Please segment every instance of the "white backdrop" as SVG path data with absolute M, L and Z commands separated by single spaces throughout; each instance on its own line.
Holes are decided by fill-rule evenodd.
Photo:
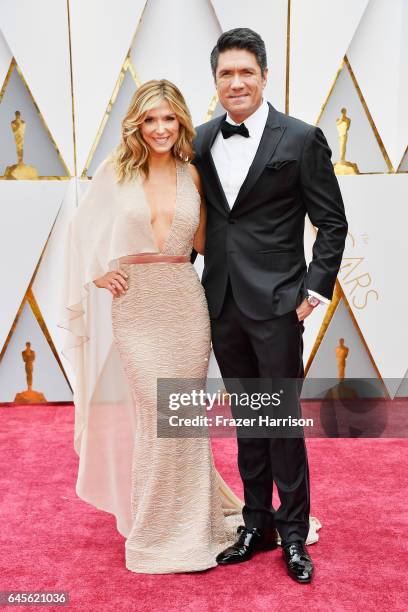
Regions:
M 358 164 L 362 175 L 339 177 L 350 228 L 340 279 L 338 306 L 326 316 L 324 336 L 316 343 L 328 307 L 319 307 L 307 321 L 305 336 L 305 361 L 310 366 L 308 376 L 337 377 L 335 348 L 341 336 L 350 350 L 346 376 L 382 376 L 391 396 L 396 393 L 408 370 L 408 288 L 405 280 L 408 167 L 408 0 L 251 0 L 106 0 L 1 0 L 0 11 L 0 174 L 17 159 L 10 124 L 17 109 L 26 121 L 25 162 L 37 167 L 41 176 L 38 181 L 0 181 L 1 218 L 0 251 L 2 293 L 0 313 L 0 402 L 12 401 L 16 392 L 25 389 L 25 375 L 21 352 L 29 339 L 37 353 L 33 385 L 51 401 L 67 400 L 73 397 L 66 379 L 73 380 L 67 362 L 63 360 L 64 373 L 54 355 L 61 351 L 65 333 L 56 326 L 65 233 L 69 219 L 99 162 L 118 143 L 120 122 L 131 96 L 140 83 L 151 78 L 171 78 L 183 91 L 197 125 L 218 109 L 209 63 L 209 54 L 221 31 L 238 26 L 250 26 L 263 36 L 268 51 L 269 79 L 266 95 L 276 108 L 322 127 L 333 151 L 333 162 L 338 159 L 338 139 L 335 121 L 344 105 L 352 119 L 346 158 Z M 315 232 L 308 222 L 305 229 L 305 250 L 309 259 Z M 39 307 L 33 312 L 27 300 L 30 291 Z M 212 360 L 209 374 L 217 375 L 216 364 Z

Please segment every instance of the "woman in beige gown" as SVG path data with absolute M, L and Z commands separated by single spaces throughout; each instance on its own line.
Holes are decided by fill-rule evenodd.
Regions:
M 210 446 L 208 438 L 157 438 L 157 413 L 156 406 L 157 380 L 161 378 L 205 379 L 210 351 L 210 330 L 205 296 L 196 271 L 189 261 L 195 231 L 199 220 L 200 200 L 186 163 L 176 161 L 177 187 L 174 217 L 167 238 L 159 252 L 170 257 L 168 262 L 161 261 L 145 263 L 121 263 L 121 268 L 127 275 L 128 291 L 112 300 L 112 317 L 114 338 L 127 375 L 131 383 L 139 409 L 137 413 L 137 427 L 134 443 L 131 498 L 133 521 L 132 529 L 126 543 L 126 565 L 131 571 L 168 572 L 201 570 L 215 565 L 215 558 L 228 538 Z M 148 223 L 148 206 L 146 198 L 140 198 L 140 224 Z M 185 257 L 187 261 L 171 262 L 172 255 Z
M 137 89 L 123 122 L 122 144 L 100 166 L 70 225 L 68 267 L 69 287 L 65 311 L 75 313 L 61 324 L 83 341 L 75 350 L 82 348 L 95 324 L 86 320 L 89 295 L 73 296 L 77 285 L 95 286 L 110 291 L 113 344 L 131 391 L 133 414 L 127 419 L 132 434 L 126 439 L 126 414 L 116 401 L 107 402 L 106 378 L 115 377 L 112 365 L 103 368 L 97 393 L 88 391 L 89 354 L 76 355 L 77 384 L 74 397 L 76 409 L 76 449 L 80 457 L 77 491 L 82 498 L 117 515 L 119 529 L 125 536 L 126 567 L 133 572 L 160 573 L 196 571 L 216 566 L 216 555 L 234 540 L 234 531 L 241 520 L 242 505 L 220 478 L 214 466 L 209 437 L 157 437 L 157 380 L 163 378 L 206 380 L 210 350 L 210 324 L 204 291 L 190 257 L 193 245 L 202 252 L 205 223 L 196 171 L 184 158 L 192 156 L 191 143 L 194 133 L 190 116 L 181 93 L 168 81 L 152 81 Z M 77 330 L 80 318 L 86 330 Z M 120 514 L 128 512 L 128 517 L 121 522 Z M 133 133 L 133 151 L 128 145 Z M 115 480 L 125 479 L 119 486 Z M 128 504 L 128 510 L 118 507 Z
M 205 236 L 205 209 L 201 201 L 199 177 L 187 160 L 192 156 L 191 143 L 194 132 L 188 110 L 180 91 L 172 84 L 164 80 L 148 82 L 136 91 L 122 125 L 122 141 L 116 152 L 100 165 L 90 187 L 70 225 L 66 275 L 67 279 L 62 326 L 72 332 L 65 354 L 71 356 L 76 375 L 75 402 L 75 448 L 79 456 L 77 493 L 87 501 L 116 515 L 118 530 L 126 537 L 125 549 L 126 567 L 133 572 L 154 573 L 197 571 L 216 566 L 216 555 L 234 541 L 237 526 L 242 522 L 242 503 L 227 486 L 214 467 L 209 437 L 157 437 L 157 397 L 158 379 L 198 379 L 205 383 L 210 353 L 210 323 L 204 291 L 190 258 L 193 246 L 202 253 Z M 92 335 L 94 339 L 94 353 L 99 357 L 103 343 L 99 337 L 104 327 L 94 313 L 99 297 L 94 293 L 107 289 L 113 297 L 110 302 L 112 345 L 105 349 L 106 358 L 98 370 L 92 363 Z M 93 369 L 98 371 L 90 383 L 90 373 Z

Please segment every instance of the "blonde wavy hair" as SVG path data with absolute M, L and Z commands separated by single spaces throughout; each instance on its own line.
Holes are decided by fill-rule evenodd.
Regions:
M 140 173 L 147 177 L 149 172 L 149 149 L 142 136 L 140 129 L 148 111 L 155 107 L 162 100 L 166 100 L 178 119 L 180 125 L 178 138 L 173 147 L 172 152 L 174 157 L 187 162 L 194 158 L 192 143 L 195 133 L 190 112 L 180 91 L 173 83 L 165 79 L 151 80 L 143 84 L 134 94 L 126 114 L 122 122 L 121 142 L 113 153 L 112 158 L 119 182 L 130 179 Z

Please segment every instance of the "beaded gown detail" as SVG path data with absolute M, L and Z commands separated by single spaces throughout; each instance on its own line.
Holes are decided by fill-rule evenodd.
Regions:
M 120 264 L 120 268 L 128 274 L 128 289 L 125 294 L 112 300 L 112 320 L 114 340 L 133 393 L 136 410 L 136 429 L 132 462 L 131 493 L 132 526 L 126 542 L 126 567 L 135 572 L 158 573 L 196 571 L 215 566 L 216 555 L 234 540 L 236 527 L 242 519 L 239 507 L 227 518 L 222 502 L 222 488 L 227 489 L 214 466 L 209 438 L 157 438 L 157 378 L 206 379 L 210 350 L 210 326 L 204 290 L 192 263 L 162 263 Z M 175 211 L 169 233 L 160 254 L 190 257 L 194 235 L 199 224 L 200 198 L 186 163 L 176 162 L 177 183 Z M 150 225 L 150 208 L 144 196 L 136 205 L 141 207 L 140 222 Z

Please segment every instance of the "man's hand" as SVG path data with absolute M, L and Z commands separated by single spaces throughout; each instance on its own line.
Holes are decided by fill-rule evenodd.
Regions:
M 104 288 L 110 291 L 114 297 L 124 294 L 128 287 L 126 280 L 128 277 L 126 273 L 120 270 L 112 271 L 107 273 L 103 276 L 98 279 L 94 280 L 94 284 L 99 288 Z
M 310 305 L 306 297 L 296 310 L 296 312 L 298 316 L 299 321 L 303 321 L 305 318 L 309 316 L 314 309 L 314 307 Z

